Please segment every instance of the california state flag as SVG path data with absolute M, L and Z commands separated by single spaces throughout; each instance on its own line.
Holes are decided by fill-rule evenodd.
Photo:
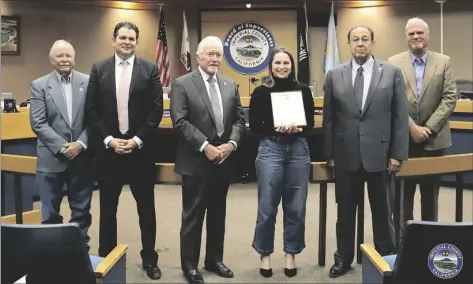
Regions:
M 183 29 L 181 47 L 181 52 L 180 59 L 181 63 L 180 74 L 183 75 L 189 73 L 191 70 L 191 58 L 190 51 L 188 34 L 186 18 L 185 13 L 185 9 L 183 12 Z

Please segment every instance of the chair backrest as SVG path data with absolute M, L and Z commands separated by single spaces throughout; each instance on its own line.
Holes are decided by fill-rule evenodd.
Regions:
M 408 221 L 407 223 L 393 270 L 393 275 L 396 283 L 418 283 L 412 281 L 421 279 L 423 283 L 434 284 L 438 283 L 447 284 L 459 284 L 470 283 L 473 278 L 473 222 L 467 222 L 451 223 L 416 221 Z
M 28 225 L 6 224 L 1 224 L 1 240 L 2 244 L 1 259 L 2 266 L 1 283 L 12 283 L 26 275 L 26 283 L 95 283 L 95 277 L 85 244 L 80 231 L 76 224 L 38 225 Z

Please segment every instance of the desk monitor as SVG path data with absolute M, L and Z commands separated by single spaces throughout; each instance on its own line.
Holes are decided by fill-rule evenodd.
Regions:
M 16 100 L 12 99 L 8 99 L 6 97 L 3 101 L 2 106 L 4 112 L 9 113 L 13 113 L 18 112 L 16 105 Z
M 473 91 L 460 91 L 461 98 L 466 98 L 470 100 L 473 100 Z

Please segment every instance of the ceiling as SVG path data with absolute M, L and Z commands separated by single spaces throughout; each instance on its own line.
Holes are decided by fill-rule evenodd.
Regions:
M 435 0 L 379 0 L 363 1 L 341 0 L 291 0 L 135 0 L 121 1 L 99 0 L 77 0 L 73 1 L 63 0 L 41 0 L 41 2 L 66 2 L 86 5 L 111 7 L 126 6 L 130 9 L 156 9 L 161 4 L 173 1 L 179 2 L 184 6 L 191 5 L 206 9 L 218 8 L 223 9 L 236 9 L 241 8 L 245 9 L 246 3 L 251 3 L 253 8 L 302 7 L 305 1 L 307 4 L 307 10 L 311 10 L 330 7 L 332 2 L 338 7 L 361 7 L 386 5 L 433 2 Z M 39 0 L 9 0 L 12 2 L 39 2 Z M 450 2 L 460 0 L 450 0 Z

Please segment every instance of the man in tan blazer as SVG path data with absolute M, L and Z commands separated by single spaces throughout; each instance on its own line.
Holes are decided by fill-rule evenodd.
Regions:
M 391 57 L 387 60 L 401 68 L 404 78 L 408 102 L 410 135 L 409 158 L 440 156 L 444 154 L 444 149 L 452 145 L 449 122 L 449 118 L 455 107 L 457 98 L 455 81 L 453 77 L 452 68 L 450 57 L 437 53 L 428 50 L 429 36 L 429 27 L 421 18 L 411 18 L 407 23 L 405 30 L 409 50 Z M 408 220 L 413 220 L 413 203 L 417 182 L 420 186 L 422 221 L 437 221 L 440 176 L 406 179 L 404 189 L 403 207 L 403 225 Z

